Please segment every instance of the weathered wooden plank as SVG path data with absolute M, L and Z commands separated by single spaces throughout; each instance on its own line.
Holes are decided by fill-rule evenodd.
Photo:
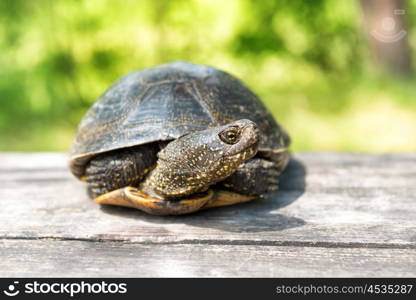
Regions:
M 233 207 L 208 210 L 193 215 L 174 217 L 155 217 L 130 209 L 97 206 L 86 198 L 84 184 L 76 180 L 67 170 L 67 155 L 58 153 L 0 154 L 0 238 L 65 238 L 69 239 L 121 241 L 139 243 L 183 243 L 199 241 L 210 241 L 214 243 L 281 245 L 320 245 L 325 247 L 340 246 L 407 248 L 416 248 L 416 154 L 384 155 L 369 155 L 326 153 L 307 153 L 297 154 L 282 179 L 281 190 L 265 199 Z
M 416 277 L 416 249 L 382 249 L 348 248 L 292 247 L 225 245 L 217 245 L 183 244 L 175 245 L 122 243 L 118 242 L 96 242 L 41 240 L 1 240 L 0 276 L 9 277 L 13 276 L 26 277 L 34 276 L 57 277 L 130 277 L 299 277 L 331 277 L 335 276 L 394 277 Z

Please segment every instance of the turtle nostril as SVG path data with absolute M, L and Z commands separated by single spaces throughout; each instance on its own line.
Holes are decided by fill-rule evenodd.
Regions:
M 253 141 L 253 143 L 257 143 L 259 141 L 260 133 L 260 132 L 257 126 L 254 122 L 251 122 L 251 123 L 245 126 L 243 130 L 245 135 L 249 138 L 247 139 Z

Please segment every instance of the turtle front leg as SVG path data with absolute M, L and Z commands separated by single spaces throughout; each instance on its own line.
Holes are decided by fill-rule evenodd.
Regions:
M 287 163 L 286 161 L 271 161 L 264 158 L 252 158 L 243 164 L 229 177 L 223 181 L 217 184 L 215 190 L 216 192 L 213 197 L 203 208 L 208 208 L 226 206 L 251 201 L 259 197 L 278 188 L 278 178 Z
M 136 147 L 121 149 L 106 153 L 100 154 L 93 158 L 86 167 L 85 178 L 88 184 L 88 191 L 91 198 L 95 198 L 106 193 L 128 186 L 137 186 L 147 173 L 153 169 L 156 164 L 157 154 L 159 149 L 157 145 L 153 144 L 147 144 Z
M 220 184 L 228 190 L 241 194 L 252 196 L 261 196 L 278 188 L 278 178 L 282 170 L 275 162 L 260 158 L 253 158 L 243 164 L 229 177 Z

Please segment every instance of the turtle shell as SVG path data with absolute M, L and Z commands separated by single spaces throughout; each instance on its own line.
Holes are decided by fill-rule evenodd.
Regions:
M 286 132 L 279 126 L 270 113 L 256 95 L 252 92 L 239 80 L 227 73 L 212 67 L 182 62 L 175 62 L 151 68 L 136 71 L 126 75 L 117 81 L 97 100 L 84 117 L 79 126 L 77 136 L 71 152 L 70 165 L 71 171 L 78 177 L 83 177 L 86 163 L 96 154 L 151 142 L 172 140 L 190 132 L 224 124 L 241 119 L 249 119 L 257 123 L 262 134 L 259 146 L 259 151 L 272 151 L 287 147 L 290 141 Z

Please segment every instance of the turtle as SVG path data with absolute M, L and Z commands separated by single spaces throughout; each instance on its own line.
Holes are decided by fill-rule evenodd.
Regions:
M 290 137 L 283 127 L 279 125 L 260 99 L 236 77 L 214 67 L 186 62 L 172 62 L 153 67 L 134 71 L 122 77 L 112 84 L 91 107 L 80 122 L 75 140 L 71 151 L 69 164 L 71 172 L 79 179 L 86 182 L 89 196 L 97 203 L 135 208 L 154 215 L 177 215 L 190 213 L 203 209 L 245 202 L 261 197 L 278 187 L 279 176 L 288 164 Z

